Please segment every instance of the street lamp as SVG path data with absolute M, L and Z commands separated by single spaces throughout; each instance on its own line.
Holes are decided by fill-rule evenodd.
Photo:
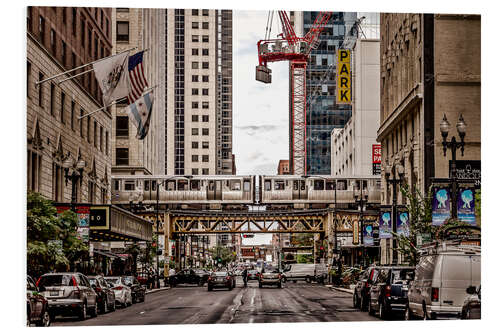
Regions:
M 81 183 L 83 176 L 83 170 L 85 166 L 85 161 L 80 158 L 75 164 L 73 157 L 69 156 L 64 160 L 63 165 L 65 180 L 65 185 L 67 185 L 69 179 L 71 182 L 72 187 L 71 204 L 71 211 L 75 208 L 72 206 L 76 203 L 77 199 L 77 195 L 76 186 L 78 181 Z M 69 172 L 71 168 L 71 173 Z
M 460 148 L 462 157 L 464 155 L 464 150 L 465 144 L 464 140 L 466 133 L 466 129 L 467 125 L 464 120 L 461 114 L 458 121 L 457 120 L 456 128 L 459 135 L 460 141 L 457 141 L 455 136 L 452 137 L 450 141 L 447 141 L 447 137 L 450 129 L 450 124 L 447 119 L 444 113 L 443 119 L 440 124 L 440 128 L 441 134 L 443 138 L 443 150 L 444 156 L 446 156 L 446 152 L 449 147 L 452 153 L 451 166 L 452 199 L 452 218 L 457 218 L 457 209 L 456 205 L 457 195 L 456 165 L 456 152 L 458 148 Z
M 389 172 L 386 172 L 387 182 L 392 185 L 392 224 L 393 238 L 392 236 L 393 246 L 393 255 L 392 264 L 396 266 L 398 262 L 397 241 L 394 235 L 397 234 L 397 199 L 396 192 L 398 184 L 402 184 L 404 181 L 404 168 L 400 163 L 393 165 L 393 175 L 394 175 L 392 179 L 389 178 L 390 174 Z M 400 178 L 395 178 L 397 174 Z
M 191 179 L 192 177 L 191 175 L 183 176 L 177 175 L 175 176 L 169 177 L 158 183 L 156 189 L 156 231 L 157 239 L 156 260 L 156 282 L 157 288 L 160 288 L 159 266 L 159 250 L 158 252 L 159 244 L 159 238 L 158 240 L 159 232 L 159 188 L 160 186 L 164 186 L 165 182 L 172 179 L 181 178 Z M 164 248 L 166 248 L 167 244 L 164 244 Z
M 353 196 L 355 201 L 359 206 L 360 212 L 360 216 L 361 238 L 361 243 L 362 249 L 361 247 L 362 255 L 362 265 L 365 266 L 365 251 L 363 241 L 363 215 L 364 207 L 368 199 L 368 194 L 363 194 L 363 190 L 365 181 L 363 179 L 359 180 L 360 188 L 356 187 L 353 192 Z M 360 193 L 358 194 L 357 190 L 358 191 L 359 189 Z

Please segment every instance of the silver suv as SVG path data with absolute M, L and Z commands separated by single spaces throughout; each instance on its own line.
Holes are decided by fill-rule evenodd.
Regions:
M 45 297 L 48 301 L 49 307 L 49 311 L 52 317 L 56 315 L 77 315 L 81 320 L 85 320 L 88 312 L 93 317 L 97 316 L 97 304 L 96 302 L 97 296 L 86 276 L 80 273 L 49 273 L 41 276 L 37 283 L 39 290 Z

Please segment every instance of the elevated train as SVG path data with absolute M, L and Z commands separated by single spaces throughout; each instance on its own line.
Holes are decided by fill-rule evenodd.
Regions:
M 112 179 L 112 203 L 116 205 L 128 206 L 132 203 L 140 203 L 145 207 L 156 205 L 158 192 L 160 205 L 167 206 L 172 209 L 185 208 L 199 209 L 218 208 L 231 208 L 248 209 L 248 206 L 263 205 L 275 209 L 310 208 L 319 208 L 332 207 L 335 200 L 340 207 L 350 208 L 354 207 L 355 195 L 360 195 L 361 184 L 363 188 L 363 198 L 370 204 L 376 204 L 380 202 L 380 177 L 375 176 L 369 177 L 298 176 L 290 175 L 262 176 L 234 176 L 230 175 L 204 176 L 176 176 L 128 175 L 114 175 Z

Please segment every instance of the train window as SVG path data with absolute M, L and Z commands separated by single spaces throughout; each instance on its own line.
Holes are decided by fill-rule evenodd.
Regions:
M 335 190 L 335 181 L 331 180 L 327 180 L 326 183 L 326 190 Z
M 166 187 L 167 191 L 175 191 L 176 189 L 176 187 L 175 180 L 169 180 L 168 182 L 167 180 L 167 185 Z
M 337 189 L 340 190 L 346 190 L 347 188 L 347 181 L 345 180 L 338 180 L 337 183 Z
M 134 191 L 135 189 L 135 182 L 133 181 L 125 181 L 125 189 L 123 190 L 128 191 Z
M 240 191 L 241 189 L 241 184 L 240 180 L 230 180 L 230 190 L 233 191 Z
M 150 182 L 149 180 L 145 180 L 144 183 L 144 189 L 145 191 L 149 191 L 150 189 Z
M 324 190 L 324 180 L 314 180 L 314 190 Z
M 191 185 L 190 183 L 191 189 L 192 190 L 196 190 L 196 191 L 200 190 L 200 181 L 198 180 L 191 180 Z
M 113 185 L 114 191 L 119 191 L 120 189 L 120 181 L 118 180 L 113 180 Z
M 250 181 L 248 180 L 244 180 L 243 187 L 243 191 L 245 192 L 249 192 L 250 190 Z
M 214 190 L 214 181 L 209 181 L 209 190 L 212 191 Z
M 296 191 L 298 190 L 298 182 L 299 181 L 295 180 L 293 182 L 293 190 Z
M 157 182 L 156 180 L 152 180 L 151 183 L 151 189 L 152 191 L 156 191 L 157 190 L 156 186 L 157 188 Z
M 178 180 L 178 189 L 179 191 L 183 191 L 188 190 L 188 181 L 186 180 Z
M 271 180 L 265 180 L 264 185 L 264 190 L 266 191 L 270 191 L 271 189 Z
M 274 183 L 274 190 L 284 190 L 285 188 L 285 182 L 283 181 L 278 181 L 277 179 Z

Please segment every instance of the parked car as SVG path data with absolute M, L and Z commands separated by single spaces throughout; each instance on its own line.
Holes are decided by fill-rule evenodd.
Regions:
M 88 312 L 92 317 L 96 317 L 98 313 L 97 306 L 97 294 L 92 288 L 90 283 L 86 276 L 80 273 L 49 273 L 41 276 L 37 282 L 37 286 L 39 290 L 45 297 L 48 301 L 49 307 L 49 311 L 52 317 L 56 315 L 77 315 L 81 320 L 85 320 Z
M 130 287 L 124 281 L 123 277 L 118 276 L 114 277 L 105 277 L 106 282 L 107 282 L 111 285 L 112 289 L 115 294 L 115 303 L 123 307 L 126 307 L 133 304 L 132 297 L 132 292 Z
M 258 280 L 259 278 L 259 274 L 258 270 L 254 269 L 252 269 L 247 271 L 247 280 Z
M 209 277 L 207 281 L 208 292 L 213 290 L 213 288 L 227 288 L 232 291 L 234 283 L 234 278 L 226 271 L 216 271 L 218 272 L 213 272 Z
M 279 288 L 283 287 L 282 286 L 282 275 L 278 267 L 267 266 L 266 268 L 263 268 L 259 277 L 259 288 L 262 288 L 264 284 L 265 285 L 275 285 Z
M 188 284 L 196 284 L 199 286 L 203 286 L 208 279 L 209 273 L 203 270 L 184 269 L 169 277 L 169 283 L 171 287 L 175 287 L 176 285 L 185 283 Z
M 51 317 L 49 311 L 49 307 L 47 299 L 40 293 L 33 279 L 29 276 L 27 276 L 27 327 L 34 323 L 36 326 L 49 327 L 51 322 Z
M 353 294 L 353 307 L 358 308 L 362 310 L 366 310 L 368 306 L 369 295 L 369 291 L 373 283 L 377 278 L 380 267 L 374 266 L 370 266 L 372 267 L 367 268 L 364 273 L 360 276 L 359 280 L 356 282 Z
M 467 294 L 470 294 L 466 298 L 462 307 L 462 319 L 481 319 L 481 285 L 477 289 L 472 286 L 466 289 Z
M 315 264 L 314 279 L 315 282 L 323 284 L 327 281 L 328 277 L 328 270 L 325 264 Z
M 405 319 L 409 319 L 414 316 L 427 319 L 450 318 L 460 318 L 462 314 L 462 307 L 467 296 L 466 289 L 472 286 L 477 287 L 481 282 L 481 251 L 480 246 L 470 245 L 462 245 L 458 242 L 443 242 L 422 248 L 419 262 L 416 267 L 415 279 L 411 285 L 408 294 L 408 304 L 405 315 Z
M 130 286 L 132 297 L 132 303 L 145 302 L 146 288 L 145 286 L 140 284 L 138 280 L 138 279 L 133 276 L 124 276 L 123 279 L 125 283 L 129 288 Z
M 292 281 L 295 283 L 298 281 L 303 280 L 309 283 L 315 279 L 315 264 L 292 264 L 289 269 L 289 270 L 284 273 L 284 277 L 285 281 Z
M 369 293 L 368 308 L 369 314 L 377 314 L 381 319 L 385 319 L 396 313 L 400 314 L 404 314 L 408 300 L 407 296 L 409 283 L 413 280 L 415 272 L 415 267 L 396 266 L 394 267 L 387 267 L 381 268 L 377 277 L 370 289 Z
M 91 285 L 97 295 L 97 300 L 98 308 L 101 313 L 106 313 L 110 311 L 115 311 L 116 307 L 115 300 L 115 294 L 111 287 L 105 280 L 103 276 L 89 276 L 88 278 Z

